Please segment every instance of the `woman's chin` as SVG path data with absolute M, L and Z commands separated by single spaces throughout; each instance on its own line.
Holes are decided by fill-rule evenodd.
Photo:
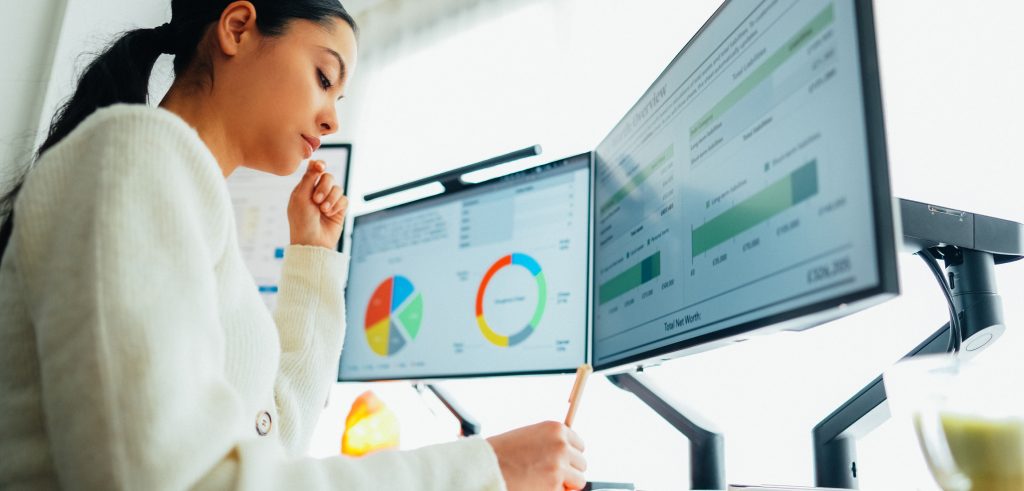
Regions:
M 277 175 L 282 176 L 290 176 L 298 171 L 301 163 L 301 160 L 292 164 L 283 166 L 280 170 L 280 172 L 273 172 Z
M 270 164 L 262 166 L 257 170 L 278 176 L 289 176 L 295 173 L 299 168 L 301 164 L 301 160 L 284 164 Z

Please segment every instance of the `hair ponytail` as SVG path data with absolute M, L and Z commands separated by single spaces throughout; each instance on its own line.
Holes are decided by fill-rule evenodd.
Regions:
M 123 34 L 89 65 L 79 79 L 75 92 L 56 112 L 51 122 L 47 136 L 35 154 L 35 161 L 47 150 L 67 136 L 83 121 L 98 109 L 118 103 L 143 103 L 147 101 L 150 74 L 158 57 L 166 50 L 168 25 L 157 28 L 132 30 Z M 0 229 L 0 260 L 6 249 L 12 233 L 14 220 L 13 199 L 20 190 L 23 182 L 19 182 L 11 191 L 3 203 L 10 213 Z M 0 209 L 1 218 L 6 210 Z
M 150 74 L 158 57 L 165 52 L 168 24 L 155 29 L 139 29 L 126 32 L 111 44 L 104 53 L 91 62 L 79 79 L 75 92 L 57 111 L 51 123 L 47 137 L 38 149 L 37 158 L 65 137 L 92 113 L 101 108 L 118 103 L 147 103 Z

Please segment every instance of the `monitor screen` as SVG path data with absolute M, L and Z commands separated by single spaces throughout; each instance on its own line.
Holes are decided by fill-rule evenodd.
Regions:
M 290 195 L 306 170 L 305 162 L 293 175 L 283 177 L 240 167 L 230 177 L 227 182 L 234 208 L 239 246 L 245 263 L 256 282 L 260 295 L 271 310 L 275 308 L 285 248 L 290 242 L 287 212 L 287 206 Z M 349 144 L 323 144 L 311 158 L 324 161 L 328 172 L 332 174 L 343 191 L 346 191 L 351 149 Z
M 352 233 L 352 255 L 346 294 L 347 326 L 338 374 L 341 381 L 429 378 L 571 372 L 587 359 L 589 261 L 590 154 L 584 154 L 451 192 L 355 218 Z
M 748 337 L 754 329 L 803 329 L 894 295 L 897 291 L 892 216 L 870 2 L 842 0 L 727 1 L 684 48 L 596 149 L 593 360 L 597 369 L 694 352 Z

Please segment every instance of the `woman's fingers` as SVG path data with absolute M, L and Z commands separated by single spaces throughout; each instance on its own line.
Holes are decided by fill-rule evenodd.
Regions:
M 574 431 L 570 428 L 566 428 L 567 435 L 567 439 L 570 445 L 574 448 L 581 452 L 585 451 L 585 446 L 583 441 L 581 437 Z
M 582 442 L 571 443 L 569 439 L 578 439 L 571 429 L 558 422 L 549 421 L 510 431 L 487 439 L 494 451 L 509 491 L 522 491 L 562 489 L 582 489 L 586 483 L 583 472 L 586 467 L 586 463 L 581 451 L 576 446 L 582 447 Z
M 582 472 L 586 471 L 587 467 L 586 460 L 582 452 L 573 449 L 568 450 L 568 455 L 569 463 L 572 468 Z
M 330 211 L 330 216 L 343 216 L 347 208 L 349 199 L 346 196 L 342 195 L 335 203 L 331 212 Z
M 347 207 L 348 201 L 343 195 L 341 188 L 335 184 L 335 178 L 326 172 L 326 166 L 322 160 L 309 161 L 307 169 L 296 186 L 289 199 L 288 212 L 289 231 L 292 244 L 318 246 L 332 249 L 336 247 L 343 223 L 344 212 Z
M 584 444 L 582 438 L 574 431 L 571 428 L 565 427 L 565 439 L 568 445 L 564 453 L 568 460 L 569 467 L 565 472 L 565 487 L 568 489 L 581 489 L 586 485 L 586 480 L 583 473 L 587 470 L 586 460 L 583 454 L 584 448 Z
M 310 161 L 304 174 L 293 192 L 298 193 L 305 193 L 305 196 L 309 196 L 315 185 L 319 177 L 323 174 L 326 167 L 325 163 L 321 161 Z
M 344 197 L 340 187 L 336 186 L 327 189 L 325 193 L 326 197 L 322 201 L 320 206 L 321 212 L 329 216 L 333 215 L 335 210 L 334 209 L 335 205 Z M 317 194 L 322 192 L 318 189 Z
M 586 479 L 583 473 L 578 470 L 569 468 L 564 471 L 565 476 L 564 483 L 565 488 L 572 490 L 582 490 L 586 485 Z
M 328 198 L 331 192 L 335 182 L 334 176 L 329 173 L 324 173 L 320 178 L 319 183 L 317 184 L 312 197 L 315 204 L 323 204 Z

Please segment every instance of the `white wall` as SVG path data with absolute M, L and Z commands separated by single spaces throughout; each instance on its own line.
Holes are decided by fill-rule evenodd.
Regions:
M 9 171 L 13 171 L 29 161 L 41 109 L 42 100 L 49 80 L 52 63 L 52 56 L 57 40 L 57 27 L 61 21 L 65 4 L 65 0 L 42 0 L 27 2 L 12 0 L 0 0 L 0 46 L 4 47 L 0 71 L 0 162 L 0 193 L 6 190 L 5 179 Z
M 31 154 L 45 136 L 45 131 L 55 110 L 72 92 L 77 77 L 88 62 L 114 39 L 116 34 L 132 28 L 157 26 L 170 19 L 169 2 L 161 0 L 42 0 L 27 2 L 0 0 L 0 32 L 4 37 L 3 69 L 0 73 L 0 107 L 4 108 L 0 117 L 0 158 L 4 171 L 2 175 L 21 167 L 31 160 Z M 171 71 L 169 57 L 163 57 L 154 69 L 152 92 L 157 101 L 169 84 Z

